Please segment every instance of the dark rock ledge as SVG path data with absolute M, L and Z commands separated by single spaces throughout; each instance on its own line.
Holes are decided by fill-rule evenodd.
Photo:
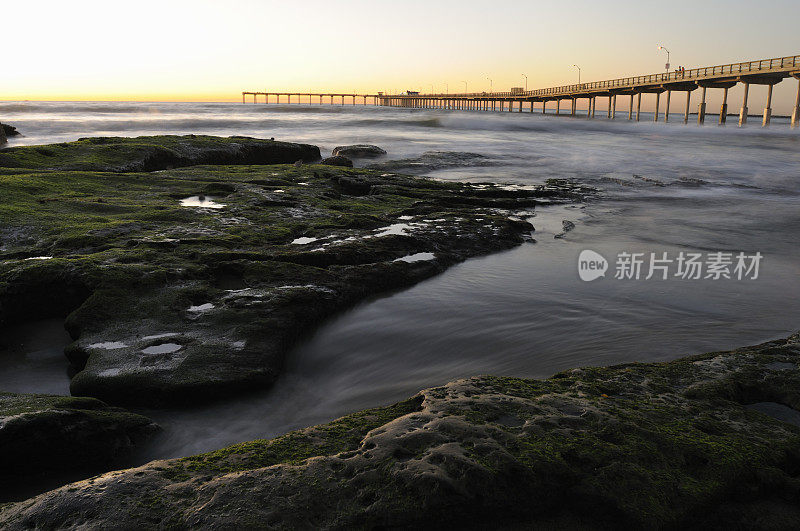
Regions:
M 346 167 L 353 167 L 353 163 L 351 159 L 341 155 L 336 155 L 324 159 L 319 163 L 323 165 Z
M 21 133 L 13 126 L 6 124 L 0 123 L 0 139 L 4 135 L 6 137 L 21 136 Z
M 115 172 L 152 171 L 201 164 L 274 164 L 293 163 L 297 161 L 312 162 L 320 160 L 319 148 L 315 146 L 241 137 L 224 138 L 198 135 L 181 136 L 160 136 L 131 138 L 111 137 L 84 138 L 74 142 L 37 146 L 26 146 L 9 148 L 0 152 L 0 168 L 26 168 Z
M 395 405 L 359 412 L 327 424 L 294 432 L 271 440 L 255 441 L 188 458 L 155 462 L 139 468 L 110 473 L 0 509 L 0 525 L 8 529 L 115 528 L 160 528 L 379 529 L 393 528 L 632 529 L 797 529 L 800 524 L 800 427 L 761 413 L 757 409 L 796 413 L 800 406 L 800 333 L 788 338 L 727 352 L 715 352 L 668 362 L 568 370 L 545 380 L 485 376 L 460 380 L 428 390 Z
M 365 144 L 356 144 L 354 145 L 341 146 L 335 147 L 332 151 L 332 156 L 342 156 L 350 158 L 372 158 L 384 156 L 388 152 L 377 146 Z
M 96 399 L 41 395 L 0 393 L 0 499 L 7 499 L 20 481 L 30 481 L 33 476 L 44 474 L 51 475 L 68 472 L 107 471 L 113 466 L 119 467 L 134 448 L 143 443 L 158 430 L 157 426 L 145 417 L 110 407 Z
M 375 294 L 409 286 L 467 258 L 513 247 L 529 239 L 532 225 L 511 215 L 519 209 L 580 199 L 590 191 L 562 180 L 531 188 L 451 183 L 376 171 L 305 164 L 263 165 L 318 157 L 317 147 L 251 139 L 189 136 L 185 137 L 97 138 L 56 145 L 11 148 L 0 153 L 0 220 L 0 324 L 66 315 L 66 326 L 74 341 L 65 351 L 77 372 L 71 388 L 74 395 L 95 397 L 112 404 L 147 405 L 200 402 L 272 383 L 280 372 L 285 355 L 297 338 L 329 316 Z

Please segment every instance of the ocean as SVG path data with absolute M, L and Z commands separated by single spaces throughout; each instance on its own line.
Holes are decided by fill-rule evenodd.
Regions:
M 575 117 L 509 112 L 500 113 L 296 104 L 208 103 L 0 102 L 0 121 L 16 126 L 26 136 L 11 139 L 10 145 L 46 144 L 93 136 L 131 136 L 161 134 L 243 135 L 319 145 L 324 155 L 337 145 L 370 142 L 387 150 L 382 167 L 439 179 L 531 185 L 553 178 L 574 179 L 599 190 L 583 203 L 537 208 L 532 219 L 535 243 L 465 262 L 407 290 L 375 298 L 325 323 L 291 352 L 285 372 L 273 388 L 202 408 L 145 411 L 165 428 L 153 444 L 136 457 L 136 462 L 193 454 L 326 421 L 363 408 L 391 403 L 456 378 L 487 374 L 542 378 L 571 367 L 668 360 L 694 353 L 732 348 L 782 337 L 800 328 L 800 131 L 790 129 L 786 118 L 774 118 L 771 127 L 762 130 L 758 119 L 739 129 L 733 116 L 723 128 L 709 115 L 705 127 L 682 123 L 682 115 L 672 114 L 670 124 L 654 123 L 650 112 L 638 123 L 618 114 L 617 119 Z M 29 324 L 16 331 L 18 348 L 0 358 L 0 391 L 67 393 L 69 380 L 63 348 L 68 340 L 58 320 Z M 605 277 L 582 281 L 578 268 L 580 252 L 590 250 L 607 260 Z M 697 255 L 705 268 L 698 279 L 681 275 L 681 256 Z M 735 269 L 740 256 L 747 261 L 748 270 Z M 641 258 L 640 275 L 628 266 Z M 564 234 L 565 220 L 576 226 Z

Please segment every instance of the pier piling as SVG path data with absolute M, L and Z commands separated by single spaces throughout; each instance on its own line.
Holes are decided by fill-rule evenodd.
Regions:
M 705 120 L 706 104 L 706 86 L 702 86 L 701 91 L 701 101 L 698 105 L 698 125 L 703 125 Z
M 691 90 L 687 90 L 686 104 L 685 108 L 684 119 L 684 124 L 688 124 L 690 107 L 691 99 Z
M 728 107 L 727 103 L 729 87 L 724 87 L 723 100 L 720 111 L 719 120 L 719 124 L 722 125 L 726 124 L 727 118 Z
M 744 87 L 743 100 L 742 106 L 740 110 L 739 123 L 740 126 L 746 124 L 748 111 L 748 105 L 749 83 L 743 83 Z
M 763 116 L 762 127 L 765 127 L 769 125 L 771 120 L 771 112 L 772 114 L 771 104 L 773 88 L 773 84 L 769 84 L 768 89 L 767 98 Z
M 638 122 L 640 121 L 641 109 L 641 104 L 642 94 L 640 91 L 637 95 L 637 104 L 636 117 L 636 121 Z
M 655 108 L 654 117 L 654 122 L 658 122 L 659 120 L 660 98 L 660 94 L 658 91 L 656 94 Z

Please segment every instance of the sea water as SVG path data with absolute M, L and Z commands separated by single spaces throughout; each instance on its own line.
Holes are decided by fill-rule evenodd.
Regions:
M 137 460 L 187 455 L 327 421 L 352 411 L 400 400 L 423 388 L 482 373 L 540 378 L 574 366 L 666 360 L 710 350 L 727 349 L 777 338 L 800 329 L 800 133 L 783 118 L 774 118 L 771 128 L 761 129 L 756 121 L 743 128 L 715 125 L 716 116 L 707 116 L 707 126 L 685 125 L 677 114 L 669 124 L 655 123 L 647 112 L 640 123 L 619 115 L 615 121 L 524 113 L 498 113 L 340 106 L 209 103 L 0 103 L 0 119 L 17 127 L 26 137 L 11 139 L 10 145 L 53 143 L 100 135 L 202 134 L 247 136 L 316 144 L 326 156 L 336 145 L 374 143 L 389 152 L 383 159 L 355 161 L 357 166 L 379 162 L 385 169 L 451 180 L 531 185 L 553 178 L 573 179 L 597 189 L 599 194 L 582 203 L 534 209 L 535 243 L 461 263 L 440 275 L 401 292 L 374 298 L 326 323 L 290 353 L 284 373 L 273 388 L 200 408 L 145 411 L 166 429 Z M 760 257 L 758 278 L 687 279 L 677 276 L 674 262 L 665 281 L 658 272 L 648 280 L 646 266 L 639 278 L 615 279 L 618 258 L 626 254 L 676 258 L 683 252 L 709 256 L 719 252 Z M 3 365 L 0 390 L 65 393 L 67 381 L 66 360 L 60 365 L 52 354 L 64 349 L 64 336 L 48 332 L 54 338 L 49 355 L 39 343 L 29 364 L 17 345 L 12 361 Z M 608 260 L 605 276 L 587 283 L 578 276 L 578 256 L 588 248 Z M 574 229 L 562 235 L 564 219 L 576 224 Z

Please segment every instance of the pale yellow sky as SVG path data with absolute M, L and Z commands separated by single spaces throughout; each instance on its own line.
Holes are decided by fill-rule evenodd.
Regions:
M 437 90 L 463 91 L 465 80 L 471 90 L 489 90 L 490 78 L 496 91 L 524 85 L 526 73 L 530 89 L 576 82 L 575 62 L 581 66 L 584 82 L 661 71 L 666 56 L 655 48 L 660 43 L 671 49 L 673 66 L 693 67 L 800 53 L 795 21 L 800 17 L 800 1 L 763 0 L 756 11 L 747 0 L 711 1 L 569 1 L 557 3 L 513 0 L 498 2 L 440 0 L 303 2 L 252 0 L 27 1 L 7 0 L 3 7 L 5 49 L 0 100 L 126 100 L 241 101 L 241 90 L 362 91 Z M 794 99 L 797 81 L 787 81 L 775 88 L 775 112 L 787 112 Z M 763 106 L 760 90 L 754 90 L 751 107 Z

